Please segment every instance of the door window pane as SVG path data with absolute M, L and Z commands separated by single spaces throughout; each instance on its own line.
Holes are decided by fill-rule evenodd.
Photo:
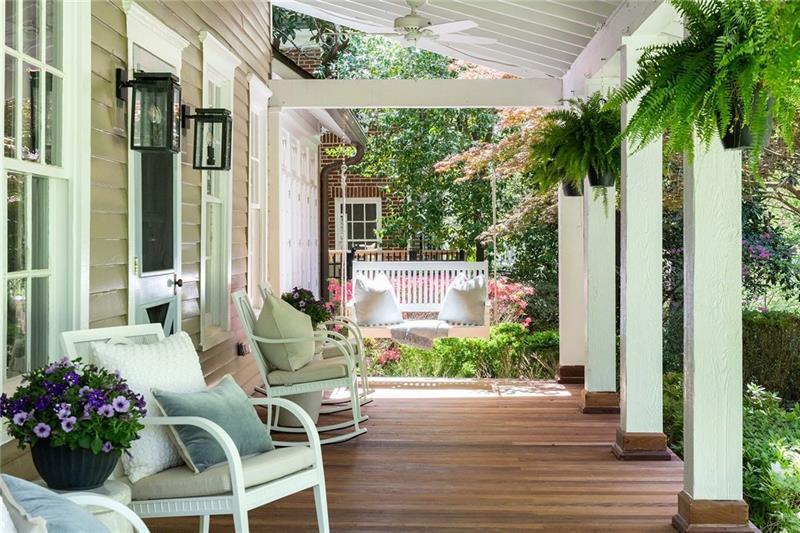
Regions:
M 49 279 L 44 277 L 29 279 L 31 293 L 30 296 L 31 300 L 26 315 L 29 321 L 28 329 L 27 331 L 30 337 L 30 368 L 38 368 L 47 364 L 49 356 L 48 349 L 50 311 L 49 306 Z
M 25 279 L 10 279 L 8 283 L 8 287 L 6 299 L 7 311 L 6 352 L 6 379 L 15 377 L 27 371 L 27 348 L 26 344 L 27 320 L 27 283 Z
M 47 269 L 49 261 L 50 207 L 49 180 L 45 178 L 33 177 L 31 183 L 31 227 L 32 231 L 31 236 L 31 268 L 35 270 L 42 269 Z
M 61 162 L 61 138 L 62 116 L 62 82 L 61 78 L 48 72 L 46 76 L 45 109 L 45 162 L 48 164 L 59 165 Z
M 40 12 L 40 0 L 24 0 L 22 3 L 23 44 L 22 52 L 34 58 L 41 59 L 39 47 L 40 39 Z
M 48 64 L 57 68 L 61 68 L 61 48 L 60 44 L 61 40 L 62 23 L 61 20 L 62 1 L 47 0 L 46 5 L 46 55 L 45 59 Z
M 26 218 L 26 195 L 25 176 L 8 172 L 7 179 L 7 267 L 9 272 L 25 270 L 26 262 L 26 247 L 27 229 L 25 224 Z
M 18 64 L 17 59 L 9 55 L 5 55 L 4 82 L 4 143 L 4 155 L 8 157 L 16 157 L 16 94 L 17 66 Z
M 141 252 L 142 272 L 153 272 L 174 269 L 174 177 L 173 154 L 169 152 L 142 152 L 141 157 Z
M 23 68 L 22 93 L 22 158 L 31 161 L 39 161 L 39 156 L 38 148 L 40 133 L 39 110 L 39 87 L 41 72 L 37 67 L 25 63 Z

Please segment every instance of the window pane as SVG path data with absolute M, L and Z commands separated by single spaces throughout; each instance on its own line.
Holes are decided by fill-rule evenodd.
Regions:
M 377 223 L 373 222 L 369 222 L 365 224 L 365 228 L 366 233 L 365 238 L 368 239 L 377 239 L 377 237 L 375 233 L 377 229 Z
M 38 149 L 40 132 L 39 111 L 39 87 L 41 71 L 36 67 L 25 63 L 23 67 L 22 108 L 22 158 L 31 161 L 39 161 L 39 156 Z
M 46 80 L 45 107 L 45 163 L 59 166 L 61 162 L 61 138 L 62 116 L 62 82 L 61 78 L 50 73 L 46 73 Z
M 17 4 L 17 0 L 5 0 L 5 44 L 10 47 L 16 49 L 16 40 L 17 28 L 16 24 L 17 16 L 16 10 Z
M 46 5 L 46 62 L 51 65 L 57 68 L 61 68 L 61 45 L 62 19 L 62 1 L 47 0 Z
M 27 320 L 27 282 L 23 279 L 12 279 L 8 281 L 7 300 L 6 366 L 6 379 L 15 377 L 27 371 L 27 353 L 26 342 Z
M 50 203 L 49 184 L 49 180 L 45 178 L 34 177 L 31 184 L 32 206 L 32 223 L 31 243 L 32 249 L 32 269 L 47 269 L 49 260 L 50 229 L 49 224 Z
M 17 60 L 11 56 L 5 55 L 5 67 L 4 84 L 5 90 L 4 103 L 4 155 L 10 157 L 16 157 L 16 100 Z
M 365 205 L 365 221 L 375 221 L 377 218 L 377 213 L 376 211 L 377 207 L 375 203 L 370 203 Z
M 364 239 L 364 224 L 358 223 L 353 225 L 353 232 L 350 237 L 357 240 Z
M 39 0 L 24 0 L 22 3 L 23 47 L 22 51 L 26 54 L 36 58 L 40 60 L 40 52 L 39 47 L 40 37 L 40 4 Z
M 362 204 L 356 204 L 354 205 L 353 206 L 353 214 L 352 219 L 355 221 L 363 221 L 364 219 L 364 205 Z
M 38 368 L 47 364 L 49 356 L 48 351 L 49 329 L 49 303 L 48 278 L 33 278 L 29 280 L 31 287 L 31 299 L 27 316 L 29 321 L 28 330 L 30 337 L 30 350 L 31 368 Z
M 7 255 L 7 268 L 9 272 L 25 270 L 26 264 L 26 228 L 25 224 L 26 216 L 26 200 L 25 177 L 19 174 L 8 173 L 7 178 Z
M 206 203 L 206 265 L 204 294 L 205 292 L 205 313 L 211 320 L 204 325 L 218 325 L 219 305 L 218 299 L 219 291 L 218 284 L 221 258 L 219 257 L 221 232 L 221 209 L 219 204 Z
M 174 178 L 173 154 L 169 152 L 141 152 L 141 236 L 142 272 L 153 272 L 174 269 Z

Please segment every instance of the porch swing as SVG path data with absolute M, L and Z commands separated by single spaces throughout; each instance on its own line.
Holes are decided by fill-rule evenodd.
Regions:
M 353 283 L 352 298 L 346 302 L 345 296 L 341 300 L 341 313 L 356 321 L 364 338 L 390 338 L 402 344 L 425 348 L 432 348 L 433 340 L 446 337 L 469 338 L 488 338 L 490 333 L 491 301 L 488 289 L 489 270 L 487 261 L 474 262 L 460 261 L 353 261 L 352 277 Z M 393 321 L 369 320 L 359 316 L 356 310 L 359 305 L 356 300 L 363 301 L 363 289 L 368 286 L 374 289 L 381 286 L 394 302 L 399 315 Z M 343 159 L 341 169 L 342 209 L 337 214 L 341 223 L 343 244 L 348 242 L 348 226 L 346 186 L 347 176 L 347 166 Z M 442 312 L 446 297 L 451 290 L 459 293 L 452 296 L 461 312 L 444 317 Z M 492 172 L 492 207 L 493 225 L 496 225 L 496 179 Z M 437 319 L 406 319 L 407 313 L 437 313 Z M 346 287 L 348 272 L 347 260 L 342 260 L 341 286 Z M 493 235 L 493 250 L 496 249 L 496 239 Z M 496 281 L 496 267 L 492 275 Z M 452 301 L 447 308 L 453 310 Z

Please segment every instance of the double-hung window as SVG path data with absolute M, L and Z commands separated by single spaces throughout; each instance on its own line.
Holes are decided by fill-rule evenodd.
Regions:
M 207 171 L 203 172 L 203 198 L 201 222 L 201 349 L 206 350 L 228 338 L 230 326 L 230 296 L 232 252 L 232 171 Z M 200 36 L 203 46 L 203 108 L 223 108 L 233 111 L 235 79 L 233 74 L 241 61 L 208 32 L 202 32 Z
M 379 247 L 381 242 L 379 235 L 381 224 L 381 198 L 347 198 L 346 212 L 348 224 L 347 239 L 347 249 L 361 249 L 375 247 Z M 344 236 L 342 220 L 342 207 L 343 203 L 341 198 L 336 198 L 336 205 L 337 218 L 336 223 L 336 242 L 339 249 L 344 245 Z
M 80 321 L 81 275 L 77 267 L 81 227 L 76 221 L 76 197 L 83 190 L 78 184 L 79 155 L 89 148 L 77 146 L 75 110 L 66 106 L 65 95 L 68 86 L 73 97 L 68 105 L 76 107 L 89 103 L 75 94 L 77 68 L 75 55 L 77 24 L 90 20 L 83 8 L 55 0 L 6 0 L 1 7 L 5 28 L 3 53 L 4 75 L 1 86 L 4 97 L 2 129 L 3 149 L 0 159 L 0 194 L 5 200 L 0 207 L 0 232 L 7 245 L 0 253 L 0 290 L 3 304 L 0 310 L 0 335 L 4 352 L 3 383 L 5 391 L 14 390 L 22 374 L 47 363 L 58 351 L 58 336 L 61 331 L 72 328 Z M 65 41 L 65 28 L 70 39 Z
M 249 78 L 250 97 L 249 102 L 249 155 L 248 178 L 248 290 L 251 299 L 257 306 L 261 301 L 259 285 L 267 281 L 267 136 L 268 99 L 272 95 L 265 83 L 252 73 Z

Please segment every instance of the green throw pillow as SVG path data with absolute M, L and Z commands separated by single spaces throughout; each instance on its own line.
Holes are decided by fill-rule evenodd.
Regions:
M 313 338 L 314 330 L 309 316 L 299 311 L 283 300 L 269 293 L 264 303 L 262 309 L 254 328 L 254 334 L 259 337 L 274 339 L 305 338 L 310 340 L 287 344 L 278 344 L 258 342 L 259 348 L 272 368 L 285 371 L 295 371 L 305 366 L 314 359 L 315 345 Z
M 198 416 L 216 423 L 224 429 L 237 446 L 240 456 L 244 456 L 262 453 L 274 449 L 270 436 L 245 393 L 230 375 L 226 375 L 216 387 L 198 393 L 175 393 L 153 389 L 152 392 L 156 403 L 165 416 Z M 183 459 L 195 473 L 199 473 L 214 465 L 227 461 L 222 448 L 208 432 L 196 426 L 180 425 L 170 427 L 170 432 Z

